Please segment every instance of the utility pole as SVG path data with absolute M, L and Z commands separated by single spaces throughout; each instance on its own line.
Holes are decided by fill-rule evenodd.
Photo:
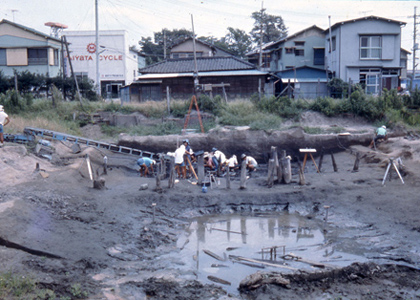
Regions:
M 259 51 L 259 57 L 258 70 L 261 70 L 262 66 L 262 51 L 263 33 L 263 15 L 264 11 L 263 6 L 263 2 L 262 0 L 261 9 L 261 13 L 260 18 L 261 16 L 260 25 L 260 32 Z M 261 102 L 262 94 L 262 85 L 261 78 L 259 78 L 258 87 L 259 102 L 260 100 Z
M 413 40 L 413 76 L 413 81 L 415 77 L 416 61 L 416 52 L 418 45 L 416 44 L 417 26 L 416 28 L 417 23 L 416 18 L 417 17 L 416 12 L 416 8 L 418 7 L 414 7 L 414 16 L 413 14 L 414 22 Z
M 99 29 L 98 10 L 98 0 L 95 0 L 95 22 L 96 40 L 95 39 L 96 47 L 96 74 L 97 94 L 99 98 L 101 95 L 101 87 L 99 71 Z
M 164 58 L 166 61 L 166 29 L 163 29 L 163 35 L 164 51 Z
M 413 41 L 413 47 L 412 51 L 413 51 L 412 78 L 410 89 L 413 87 L 413 80 L 415 79 L 416 69 L 417 64 L 416 63 L 416 53 L 418 49 L 418 43 L 416 42 L 417 30 L 417 15 L 416 11 L 417 7 L 414 7 L 414 14 L 413 16 L 409 16 L 409 18 L 413 17 L 414 19 Z
M 262 66 L 262 51 L 263 33 L 263 15 L 264 11 L 263 6 L 263 2 L 262 0 L 261 11 L 261 18 L 260 23 L 261 21 L 260 28 L 260 33 L 259 50 L 259 58 L 258 69 L 261 70 Z
M 196 43 L 194 27 L 193 15 L 191 14 L 192 29 L 193 37 L 193 45 L 194 63 L 194 93 L 195 93 L 197 89 L 199 84 L 198 75 L 198 70 L 196 52 Z

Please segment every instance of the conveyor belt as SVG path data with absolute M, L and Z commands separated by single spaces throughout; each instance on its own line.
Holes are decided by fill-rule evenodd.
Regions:
M 44 129 L 35 128 L 29 127 L 25 127 L 24 134 L 31 136 L 41 136 L 42 138 L 47 137 L 55 140 L 72 142 L 77 144 L 89 146 L 98 148 L 102 149 L 106 149 L 114 152 L 142 157 L 147 157 L 156 159 L 160 156 L 157 154 L 141 150 L 117 145 L 113 144 L 95 141 L 93 140 L 67 134 Z

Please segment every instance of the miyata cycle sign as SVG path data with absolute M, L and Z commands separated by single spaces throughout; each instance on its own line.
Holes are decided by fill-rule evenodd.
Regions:
M 92 61 L 96 59 L 96 52 L 97 48 L 95 44 L 94 43 L 90 43 L 86 46 L 87 52 L 87 54 L 78 54 L 70 55 L 70 59 L 73 61 Z M 105 53 L 99 55 L 99 60 L 102 61 L 123 61 L 123 55 L 121 54 L 105 54 Z M 103 50 L 108 52 L 106 48 Z

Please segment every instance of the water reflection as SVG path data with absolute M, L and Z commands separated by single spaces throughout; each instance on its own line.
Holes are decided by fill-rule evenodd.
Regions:
M 195 269 L 196 279 L 209 283 L 209 277 L 212 281 L 216 278 L 232 283 L 230 287 L 225 287 L 230 293 L 235 293 L 240 281 L 248 275 L 256 272 L 260 268 L 264 268 L 268 271 L 276 271 L 287 272 L 293 269 L 313 268 L 310 265 L 284 259 L 284 257 L 294 253 L 304 258 L 319 262 L 331 258 L 326 256 L 331 255 L 335 251 L 324 244 L 324 237 L 321 229 L 315 221 L 294 214 L 282 213 L 283 214 L 269 215 L 265 214 L 250 216 L 235 215 L 211 216 L 202 217 L 192 220 L 186 232 L 186 236 L 178 241 L 181 251 L 180 255 L 185 264 Z M 237 258 L 248 258 L 248 264 L 241 263 Z M 347 264 L 352 263 L 351 258 Z

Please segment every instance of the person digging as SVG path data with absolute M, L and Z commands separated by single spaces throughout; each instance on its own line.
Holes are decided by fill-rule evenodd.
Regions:
M 371 143 L 370 142 L 369 148 L 373 148 L 377 143 L 379 141 L 387 140 L 387 130 L 385 125 L 382 126 L 376 129 L 375 136 Z

